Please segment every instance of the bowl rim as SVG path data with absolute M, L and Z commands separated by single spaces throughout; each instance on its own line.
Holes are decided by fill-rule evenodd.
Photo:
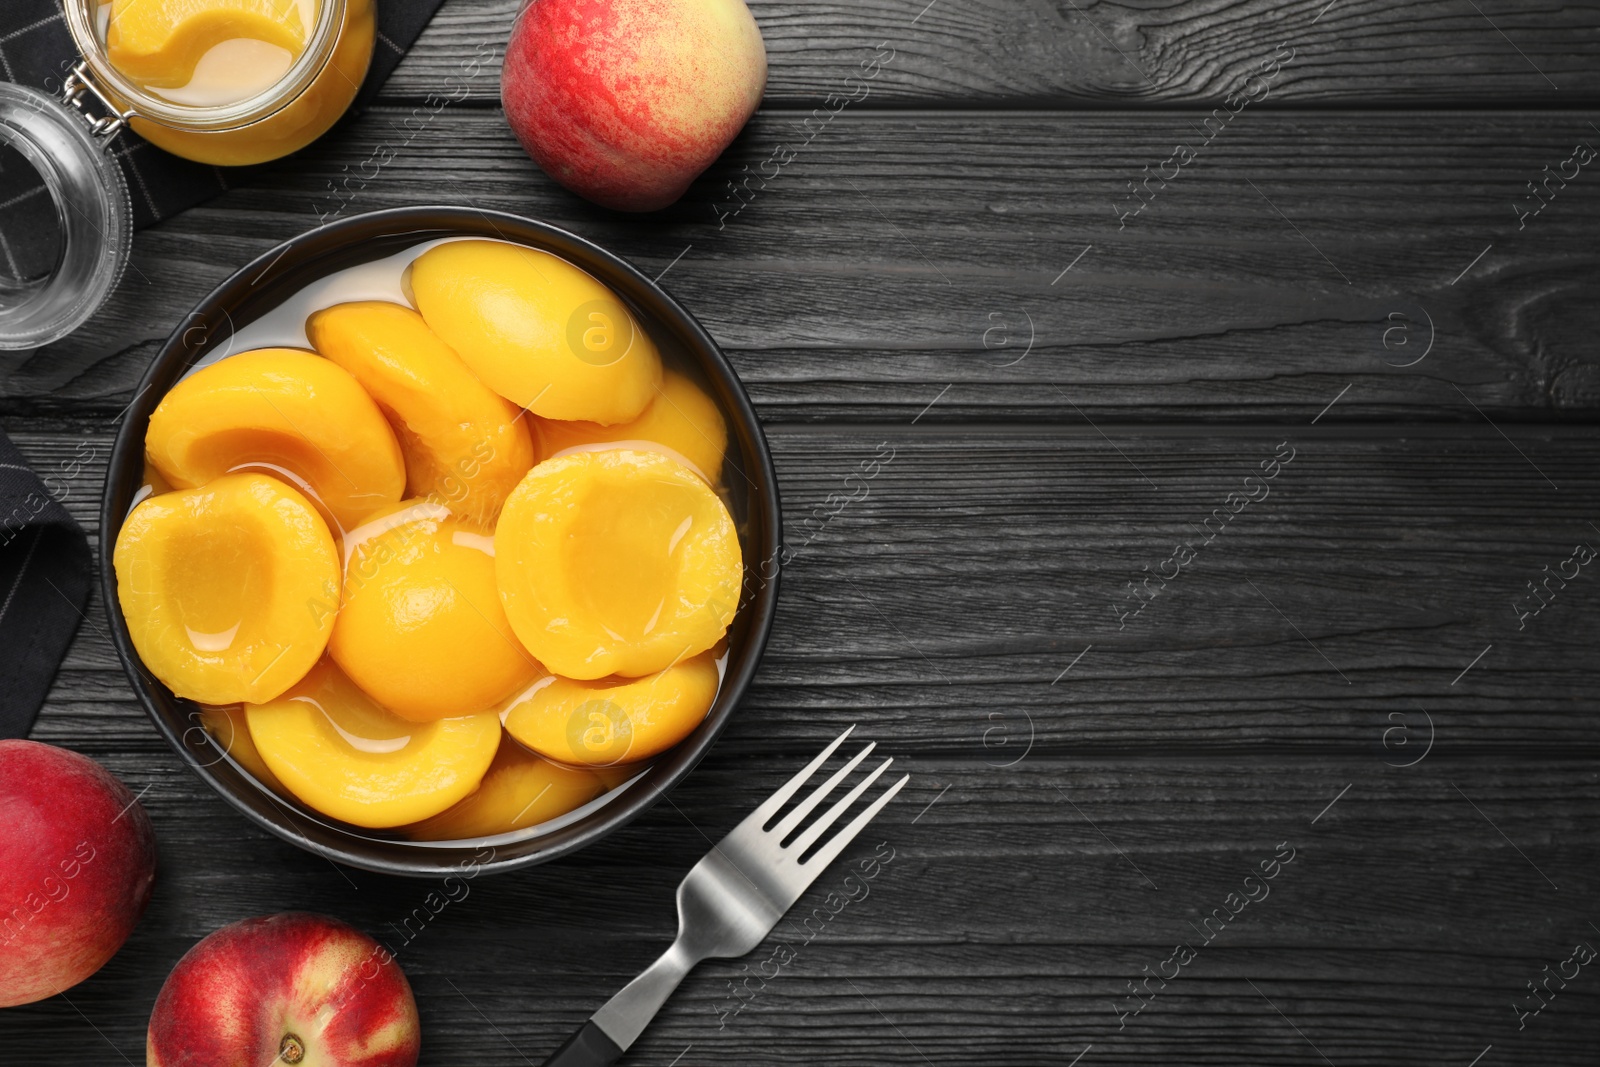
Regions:
M 100 585 L 117 656 L 149 720 L 187 767 L 249 821 L 291 844 L 335 862 L 378 873 L 415 877 L 503 872 L 544 863 L 576 851 L 625 826 L 653 806 L 692 771 L 722 733 L 759 667 L 773 625 L 781 566 L 781 512 L 776 472 L 762 427 L 737 372 L 703 326 L 660 285 L 620 257 L 589 240 L 554 225 L 510 213 L 456 205 L 414 205 L 361 213 L 318 226 L 270 247 L 209 291 L 172 331 L 152 359 L 122 417 L 109 460 L 100 511 Z M 339 848 L 302 831 L 285 806 L 264 787 L 244 782 L 249 797 L 225 780 L 242 778 L 220 751 L 205 732 L 191 743 L 196 726 L 174 722 L 157 698 L 171 706 L 179 700 L 144 671 L 119 605 L 112 549 L 143 475 L 145 434 L 150 414 L 168 390 L 204 353 L 219 313 L 232 326 L 230 308 L 322 259 L 369 239 L 403 237 L 415 233 L 417 243 L 437 237 L 491 237 L 540 248 L 565 258 L 620 292 L 677 335 L 693 364 L 715 388 L 743 453 L 755 560 L 744 560 L 747 622 L 742 654 L 731 659 L 713 708 L 692 734 L 660 756 L 619 795 L 582 817 L 549 833 L 502 845 L 515 854 L 500 856 L 498 847 L 465 841 L 458 847 L 385 839 L 371 843 L 333 823 L 317 823 L 350 844 Z M 272 818 L 249 799 L 267 799 L 285 818 Z M 360 852 L 380 845 L 409 859 Z

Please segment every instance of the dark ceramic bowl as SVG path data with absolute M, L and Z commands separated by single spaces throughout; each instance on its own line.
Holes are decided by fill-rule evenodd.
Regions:
M 512 215 L 461 207 L 405 207 L 356 216 L 314 230 L 273 248 L 213 290 L 168 338 L 141 382 L 114 444 L 102 507 L 101 577 L 115 646 L 140 700 L 159 732 L 192 769 L 245 817 L 289 842 L 335 861 L 378 872 L 414 876 L 439 876 L 454 871 L 500 871 L 541 863 L 589 844 L 633 820 L 685 777 L 716 741 L 754 674 L 771 626 L 776 602 L 780 517 L 776 480 L 767 445 L 747 395 L 725 356 L 697 321 L 653 281 L 616 256 L 562 229 Z M 139 660 L 120 610 L 110 550 L 143 482 L 144 442 L 149 416 L 166 392 L 205 354 L 227 345 L 232 335 L 307 284 L 354 265 L 390 256 L 422 241 L 455 236 L 495 238 L 517 242 L 562 256 L 604 282 L 629 304 L 668 361 L 698 375 L 729 421 L 727 486 L 745 560 L 744 596 L 729 636 L 730 653 L 721 689 L 708 716 L 692 733 L 606 802 L 560 827 L 528 837 L 526 831 L 466 842 L 414 842 L 341 823 L 272 793 L 254 781 L 200 725 L 199 708 L 155 681 Z

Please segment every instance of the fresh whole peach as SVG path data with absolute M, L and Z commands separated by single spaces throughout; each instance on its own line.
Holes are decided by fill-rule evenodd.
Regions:
M 303 913 L 285 913 L 242 920 L 216 931 L 191 948 L 171 971 L 156 1000 L 147 1038 L 147 1067 L 260 1067 L 282 1063 L 314 1067 L 414 1067 L 421 1047 L 419 1021 L 411 987 L 391 955 L 370 937 L 333 918 Z
M 39 1001 L 77 984 L 99 970 L 125 942 L 145 910 L 154 883 L 156 847 L 150 820 L 129 789 L 100 765 L 77 753 L 25 740 L 0 740 L 0 909 L 0 1008 Z
M 502 71 L 502 99 L 510 126 L 533 159 L 563 186 L 603 206 L 626 211 L 652 211 L 672 204 L 733 140 L 760 103 L 766 79 L 766 53 L 759 30 L 743 0 L 531 0 L 513 28 Z

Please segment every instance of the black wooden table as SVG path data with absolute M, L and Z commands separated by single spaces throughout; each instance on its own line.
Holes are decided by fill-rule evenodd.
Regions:
M 535 1064 L 673 935 L 672 889 L 690 863 L 824 740 L 855 722 L 913 771 L 913 782 L 849 856 L 892 856 L 845 905 L 840 872 L 822 878 L 801 906 L 824 911 L 778 978 L 747 981 L 775 945 L 697 970 L 627 1060 L 644 1064 L 1431 1064 L 1592 1064 L 1600 1041 L 1600 973 L 1588 967 L 1538 1001 L 1530 991 L 1584 943 L 1600 948 L 1596 565 L 1571 562 L 1578 544 L 1600 548 L 1600 168 L 1577 145 L 1600 147 L 1600 6 L 1539 0 L 754 0 L 772 61 L 766 104 L 731 151 L 673 209 L 645 219 L 607 214 L 560 191 L 522 154 L 498 111 L 497 58 L 517 0 L 449 0 L 373 109 L 218 199 L 137 236 L 134 266 L 110 307 L 70 340 L 3 367 L 3 425 L 43 473 L 70 473 L 67 505 L 92 534 L 113 421 L 158 344 L 206 290 L 250 258 L 325 218 L 403 204 L 453 202 L 517 212 L 576 230 L 659 276 L 726 347 L 763 415 L 781 479 L 791 563 L 765 668 L 726 735 L 668 804 L 573 859 L 477 882 L 400 951 L 423 1011 L 425 1064 Z M 251 828 L 181 765 L 142 716 L 112 651 L 97 597 L 33 736 L 96 756 L 141 793 L 161 839 L 160 883 L 143 925 L 107 969 L 66 997 L 0 1013 L 0 1063 L 137 1063 L 153 998 L 170 965 L 198 938 L 234 918 L 299 907 L 327 911 L 383 936 L 418 909 L 429 886 L 336 868 Z M 865 96 L 849 76 L 879 57 Z M 844 476 L 878 461 L 865 493 Z

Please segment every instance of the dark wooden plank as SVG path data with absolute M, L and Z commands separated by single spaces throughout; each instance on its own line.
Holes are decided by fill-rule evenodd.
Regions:
M 1410 769 L 1385 768 L 1379 758 L 1057 758 L 1036 753 L 1007 770 L 986 766 L 979 746 L 961 752 L 903 758 L 913 786 L 802 900 L 796 921 L 744 960 L 710 962 L 693 974 L 628 1060 L 632 1064 L 1064 1064 L 1093 1044 L 1083 1063 L 1302 1064 L 1381 1065 L 1466 1063 L 1491 1043 L 1497 1064 L 1580 1064 L 1600 1037 L 1600 984 L 1587 968 L 1519 1033 L 1511 1005 L 1580 941 L 1600 944 L 1589 923 L 1600 831 L 1600 780 L 1591 761 L 1432 758 Z M 107 1043 L 134 1059 L 159 978 L 194 940 L 229 920 L 292 906 L 333 912 L 393 943 L 417 991 L 424 1022 L 424 1064 L 533 1064 L 670 940 L 673 886 L 708 845 L 792 771 L 794 760 L 750 756 L 723 744 L 665 804 L 607 841 L 554 866 L 480 880 L 405 941 L 400 925 L 432 887 L 331 867 L 246 825 L 168 755 L 81 732 L 73 740 L 145 793 L 161 844 L 161 874 L 152 908 L 128 947 L 106 970 L 62 1000 L 0 1013 L 0 1037 L 14 1063 L 116 1062 Z M 1159 970 L 1181 942 L 1196 956 L 1141 1013 L 1131 1016 L 1127 983 Z M 786 940 L 797 956 L 735 1015 L 728 993 Z M 1202 922 L 1245 887 L 1261 897 L 1227 921 Z M 821 906 L 838 912 L 805 936 L 798 921 Z M 1243 880 L 1289 850 L 1272 880 Z M 809 742 L 818 745 L 831 728 L 811 723 Z
M 544 217 L 604 243 L 664 280 L 728 348 L 770 428 L 792 548 L 773 643 L 757 683 L 709 760 L 665 804 L 601 845 L 548 868 L 481 881 L 400 950 L 425 1015 L 425 1064 L 534 1064 L 669 940 L 681 872 L 826 738 L 855 721 L 915 778 L 850 860 L 885 842 L 896 858 L 737 1016 L 728 995 L 775 946 L 698 970 L 627 1062 L 642 1064 L 1317 1064 L 1579 1065 L 1600 1042 L 1600 984 L 1588 967 L 1519 1030 L 1528 985 L 1600 935 L 1593 912 L 1600 791 L 1591 663 L 1600 621 L 1590 567 L 1524 620 L 1511 606 L 1583 541 L 1600 546 L 1596 264 L 1600 211 L 1587 168 L 1519 230 L 1529 183 L 1599 136 L 1579 109 L 1597 98 L 1600 15 L 1585 5 L 1336 1 L 839 0 L 753 4 L 773 56 L 766 111 L 676 209 L 642 220 L 603 213 L 556 189 L 521 153 L 495 109 L 498 53 L 517 0 L 450 0 L 371 112 L 217 201 L 140 235 L 126 286 L 87 330 L 46 352 L 0 360 L 0 419 L 93 537 L 110 427 L 158 344 L 205 290 L 253 256 L 333 213 L 448 200 Z M 393 941 L 430 887 L 336 868 L 253 829 L 179 765 L 132 701 L 96 597 L 34 735 L 96 755 L 144 795 L 161 837 L 161 879 L 151 911 L 125 952 L 70 998 L 0 1013 L 3 1063 L 135 1062 L 160 978 L 191 943 L 227 920 L 294 907 L 333 912 Z M 1164 562 L 1287 439 L 1296 456 L 1136 617 L 1123 583 Z M 1296 858 L 1211 944 L 1196 928 L 1283 841 Z M 1196 127 L 1283 41 L 1296 49 L 1266 94 L 1210 138 Z M 1125 228 L 1128 186 L 1182 144 L 1209 143 Z M 1194 961 L 1135 1016 L 1127 987 L 1183 941 L 1201 945 Z M 883 41 L 895 56 L 837 118 L 812 113 Z M 413 107 L 431 92 L 460 98 L 432 119 Z M 1344 105 L 1457 107 L 1445 112 L 1333 111 Z M 803 907 L 850 886 L 829 871 Z
M 1274 105 L 1374 104 L 1403 106 L 1556 104 L 1570 106 L 1593 102 L 1600 88 L 1594 57 L 1600 49 L 1600 19 L 1591 7 L 1540 0 L 1481 0 L 1476 5 L 1366 0 L 1247 0 L 1081 1 L 832 0 L 821 2 L 750 2 L 767 44 L 769 71 L 766 106 L 811 108 L 833 93 L 859 94 L 858 82 L 846 82 L 885 41 L 895 51 L 857 105 L 864 107 L 928 106 L 1121 107 L 1168 103 L 1214 105 L 1241 88 L 1260 62 L 1287 41 L 1295 50 L 1293 60 L 1273 82 L 1266 99 Z M 421 100 L 433 91 L 489 104 L 498 100 L 498 64 L 472 63 L 504 43 L 519 5 L 517 0 L 449 0 L 385 88 L 385 98 Z
M 1600 751 L 1600 722 L 1593 714 L 1593 646 L 1600 622 L 1594 563 L 1567 562 L 1580 541 L 1600 551 L 1594 504 L 1600 497 L 1600 436 L 1588 431 L 1433 427 L 1418 431 L 1337 425 L 1331 416 L 1317 426 L 1196 433 L 918 427 L 771 429 L 792 559 L 784 572 L 778 622 L 746 711 L 764 725 L 746 738 L 752 752 L 809 743 L 819 723 L 836 731 L 868 714 L 877 731 L 916 752 L 940 752 L 987 739 L 997 763 L 1032 745 L 1042 752 L 1164 747 L 1377 752 L 1404 763 L 1433 740 L 1441 751 Z M 98 599 L 67 661 L 39 736 L 70 741 L 92 727 L 129 745 L 147 733 L 108 642 Z M 60 471 L 89 452 L 95 458 L 66 481 L 68 508 L 93 532 L 108 438 L 26 433 L 14 438 L 40 471 Z M 1277 454 L 1294 458 L 1265 481 Z M 1174 554 L 1184 544 L 1194 556 L 1181 567 Z
M 320 213 L 433 202 L 466 203 L 544 218 L 608 245 L 666 283 L 728 349 L 768 421 L 838 418 L 910 420 L 939 396 L 927 418 L 1309 420 L 1338 393 L 1343 417 L 1482 421 L 1474 406 L 1496 419 L 1593 418 L 1600 408 L 1597 304 L 1588 295 L 1600 277 L 1600 202 L 1591 165 L 1519 233 L 1514 206 L 1544 165 L 1559 166 L 1588 124 L 1564 113 L 1290 115 L 1246 111 L 1137 218 L 1119 231 L 1113 198 L 1193 131 L 1187 115 L 843 115 L 720 230 L 716 213 L 730 175 L 759 167 L 794 131 L 789 117 L 764 114 L 738 149 L 671 211 L 644 219 L 605 213 L 559 190 L 528 161 L 495 113 L 459 113 L 404 134 L 404 111 L 380 112 L 222 199 L 138 235 L 133 270 L 107 309 L 79 333 L 0 374 L 0 415 L 119 411 L 156 346 L 208 288 L 276 242 L 315 226 Z M 361 164 L 387 144 L 396 158 L 363 185 Z M 349 177 L 349 194 L 337 201 L 328 189 Z

